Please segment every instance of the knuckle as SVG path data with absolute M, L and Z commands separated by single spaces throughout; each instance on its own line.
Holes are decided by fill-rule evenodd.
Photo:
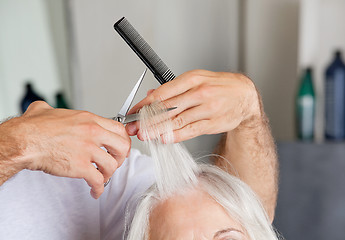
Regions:
M 212 96 L 212 94 L 213 90 L 211 86 L 204 84 L 200 87 L 199 88 L 197 92 L 198 92 L 198 97 L 203 98 L 201 99 L 210 98 L 208 97 Z
M 128 135 L 126 130 L 125 125 L 121 124 L 123 123 L 115 122 L 117 130 L 122 136 L 126 136 Z
M 223 110 L 222 105 L 222 101 L 219 99 L 214 99 L 214 100 L 209 102 L 207 106 L 208 111 L 211 112 L 216 112 L 218 113 L 222 111 Z
M 36 101 L 30 104 L 28 109 L 36 111 L 42 109 L 50 107 L 45 101 Z
M 206 81 L 209 78 L 205 77 L 207 76 L 211 73 L 209 71 L 200 69 L 196 69 L 185 73 L 188 80 L 190 84 L 193 84 L 195 86 L 201 83 Z
M 122 144 L 123 152 L 126 153 L 130 150 L 131 146 L 131 141 L 129 137 L 129 140 L 125 139 L 124 140 Z
M 131 142 L 130 138 L 128 139 L 126 139 L 119 137 L 113 142 L 116 143 L 113 147 L 111 151 L 109 151 L 109 153 L 114 159 L 119 160 L 125 157 L 130 150 L 131 146 Z
M 86 149 L 90 151 L 90 150 L 94 148 L 95 146 L 92 142 L 86 141 L 82 143 L 83 147 L 82 145 L 83 149 L 87 150 Z
M 89 171 L 90 163 L 90 157 L 86 154 L 84 154 L 79 157 L 80 158 L 75 158 L 74 161 L 78 162 L 74 164 L 74 168 L 79 172 L 80 177 L 84 177 L 87 172 Z
M 125 125 L 124 125 L 121 123 L 116 121 L 110 120 L 111 122 L 111 127 L 110 131 L 116 134 L 118 134 L 122 136 L 124 136 L 128 135 L 126 129 Z
M 192 73 L 197 75 L 200 76 L 205 75 L 208 71 L 207 70 L 199 69 L 195 69 L 191 71 Z
M 205 131 L 205 125 L 201 126 L 200 124 L 196 125 L 198 124 L 190 124 L 186 126 L 187 128 L 189 138 L 193 138 L 197 136 L 202 135 Z
M 246 84 L 250 86 L 254 86 L 254 83 L 250 78 L 243 74 L 238 73 L 238 74 L 235 75 L 235 77 L 239 79 Z
M 99 134 L 99 132 L 103 129 L 97 124 L 92 122 L 88 122 L 88 123 L 83 124 L 83 130 L 87 135 L 92 136 Z
M 120 137 L 117 141 L 116 148 L 115 147 L 116 154 L 114 153 L 113 152 L 113 156 L 117 158 L 121 157 L 126 156 L 131 147 L 131 141 L 127 139 L 121 138 Z
M 111 175 L 116 171 L 119 166 L 121 166 L 121 164 L 120 164 L 115 160 L 113 161 L 112 162 L 110 166 Z
M 252 97 L 254 96 L 255 98 L 258 94 L 258 92 L 257 90 L 254 82 L 248 77 L 242 74 L 238 74 L 238 79 L 239 79 L 245 84 L 243 85 L 247 87 L 243 88 L 246 89 L 248 95 Z
M 86 111 L 80 111 L 78 114 L 81 119 L 85 119 L 88 120 L 93 119 L 94 116 L 95 115 L 90 112 Z
M 122 128 L 124 128 L 124 125 L 121 123 L 120 122 L 111 120 L 115 127 L 119 129 L 121 131 Z
M 187 73 L 187 77 L 189 84 L 191 84 L 193 86 L 198 84 L 199 82 L 200 84 L 200 76 L 196 70 L 192 70 L 194 71 L 191 71 Z
M 36 101 L 30 104 L 32 105 L 30 106 L 35 107 L 44 107 L 48 105 L 46 102 L 42 101 Z
M 174 126 L 177 128 L 181 128 L 185 125 L 185 121 L 183 117 L 179 116 L 178 116 L 172 121 L 174 122 Z
M 186 126 L 187 130 L 189 131 L 190 135 L 194 136 L 194 135 L 196 131 L 196 129 L 193 124 L 190 124 Z
M 162 100 L 161 98 L 162 98 L 160 94 L 160 91 L 155 91 L 153 92 L 149 95 L 147 96 L 147 100 L 146 104 L 150 104 L 154 102 Z

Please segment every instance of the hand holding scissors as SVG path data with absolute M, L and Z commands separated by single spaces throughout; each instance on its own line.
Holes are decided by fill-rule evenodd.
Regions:
M 138 113 L 127 115 L 128 112 L 134 99 L 139 88 L 146 74 L 147 70 L 146 68 L 135 85 L 127 98 L 117 116 L 112 118 L 112 119 L 117 121 L 123 124 L 132 123 L 130 122 L 138 121 L 140 118 L 140 114 Z M 172 107 L 165 110 L 166 111 L 170 111 L 176 109 L 176 107 Z M 111 177 L 105 184 L 104 182 L 104 186 L 108 185 L 111 179 Z

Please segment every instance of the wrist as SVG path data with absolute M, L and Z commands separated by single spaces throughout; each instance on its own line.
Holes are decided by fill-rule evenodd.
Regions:
M 18 172 L 26 168 L 27 164 L 28 164 L 28 160 L 25 156 L 24 151 L 25 153 L 25 138 L 20 134 L 24 134 L 20 131 L 21 117 L 17 117 L 9 120 L 1 124 L 0 125 L 0 163 L 5 165 L 13 171 Z
M 242 76 L 247 84 L 246 92 L 247 92 L 245 99 L 246 104 L 243 104 L 243 110 L 244 116 L 241 122 L 236 129 L 240 129 L 251 128 L 259 127 L 267 124 L 268 120 L 264 112 L 262 100 L 260 95 L 255 85 L 252 81 L 252 80 L 245 76 Z

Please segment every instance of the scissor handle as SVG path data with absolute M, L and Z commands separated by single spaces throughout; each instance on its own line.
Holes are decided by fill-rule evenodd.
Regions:
M 104 187 L 105 187 L 110 183 L 111 179 L 110 177 L 106 183 L 104 183 Z
M 113 117 L 112 119 L 121 123 L 123 123 L 123 122 L 125 118 L 124 118 L 120 116 L 115 116 L 117 117 Z M 109 179 L 105 184 L 104 182 L 104 187 L 106 187 L 109 183 L 111 180 L 111 178 L 109 178 Z
M 113 120 L 115 120 L 121 123 L 123 123 L 124 119 L 124 118 L 117 116 L 118 117 L 114 117 Z

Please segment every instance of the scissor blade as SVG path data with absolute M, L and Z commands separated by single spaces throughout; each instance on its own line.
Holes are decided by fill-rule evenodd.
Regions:
M 140 118 L 140 114 L 138 113 L 134 114 L 128 115 L 125 117 L 125 121 L 124 119 L 123 124 L 126 124 L 131 122 L 138 121 Z
M 125 121 L 124 119 L 123 124 L 125 124 L 136 121 L 140 120 L 140 113 L 135 113 L 137 114 L 132 114 L 125 116 Z M 165 109 L 161 112 L 168 112 L 177 108 L 178 107 L 173 107 L 171 108 Z
M 138 90 L 142 81 L 143 80 L 145 75 L 147 71 L 147 69 L 146 68 L 137 82 L 129 95 L 126 100 L 124 104 L 118 114 L 118 115 L 122 116 L 126 116 L 127 113 L 131 105 Z

